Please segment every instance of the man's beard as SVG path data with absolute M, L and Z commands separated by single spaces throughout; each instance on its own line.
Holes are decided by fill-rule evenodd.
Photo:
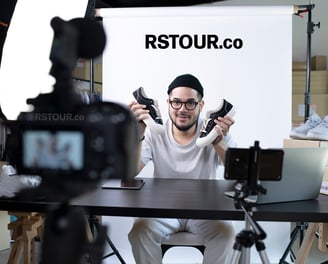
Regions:
M 191 124 L 181 126 L 176 123 L 173 119 L 169 113 L 170 120 L 171 118 L 172 123 L 178 130 L 183 131 L 187 131 L 191 128 L 196 124 L 196 128 L 198 124 L 199 113 L 198 115 L 194 122 L 190 123 Z
M 196 121 L 193 123 L 188 125 L 182 126 L 177 125 L 171 118 L 173 124 L 178 130 L 183 131 L 188 131 L 192 126 L 193 128 L 193 126 L 196 122 Z

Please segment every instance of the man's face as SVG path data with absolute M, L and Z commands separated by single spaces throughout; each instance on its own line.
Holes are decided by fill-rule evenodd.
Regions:
M 203 100 L 200 99 L 197 91 L 191 88 L 187 87 L 177 87 L 172 90 L 168 98 L 169 116 L 172 121 L 173 125 L 178 129 L 182 131 L 187 131 L 195 125 L 197 125 L 198 119 L 202 108 L 204 103 Z

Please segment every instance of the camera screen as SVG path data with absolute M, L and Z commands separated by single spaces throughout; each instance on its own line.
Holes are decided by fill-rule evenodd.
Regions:
M 24 168 L 34 170 L 62 170 L 66 171 L 79 170 L 83 170 L 84 158 L 84 135 L 79 131 L 58 131 L 36 130 L 25 130 L 23 134 L 22 141 L 23 152 L 22 161 Z

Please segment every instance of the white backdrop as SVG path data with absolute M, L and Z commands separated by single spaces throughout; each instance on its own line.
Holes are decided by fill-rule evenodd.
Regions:
M 260 7 L 229 7 L 189 7 L 167 8 L 101 9 L 100 14 L 103 18 L 108 41 L 103 57 L 103 92 L 104 100 L 116 101 L 127 103 L 132 99 L 132 91 L 140 86 L 144 87 L 149 97 L 157 98 L 160 104 L 162 115 L 167 118 L 166 92 L 168 84 L 178 75 L 185 73 L 191 73 L 197 76 L 203 84 L 205 91 L 205 107 L 203 114 L 208 110 L 216 108 L 220 98 L 225 98 L 234 104 L 239 111 L 235 117 L 236 122 L 231 131 L 240 146 L 248 147 L 253 144 L 255 140 L 259 140 L 262 147 L 281 147 L 284 138 L 288 137 L 291 125 L 291 76 L 292 54 L 292 6 Z M 145 49 L 145 38 L 146 34 L 160 35 L 165 34 L 193 35 L 212 34 L 217 35 L 221 45 L 224 38 L 239 39 L 243 40 L 243 47 L 239 49 L 201 49 L 191 48 Z
M 185 73 L 191 73 L 199 78 L 205 89 L 205 108 L 202 114 L 205 115 L 207 110 L 216 108 L 221 98 L 225 98 L 235 105 L 238 111 L 235 117 L 236 122 L 231 131 L 239 146 L 248 147 L 253 144 L 255 140 L 259 140 L 262 147 L 282 147 L 283 139 L 288 137 L 291 127 L 291 76 L 292 54 L 292 6 L 240 7 L 235 6 L 209 7 L 200 6 L 196 7 L 102 9 L 98 12 L 103 19 L 108 41 L 103 57 L 103 99 L 128 104 L 133 99 L 132 92 L 142 85 L 148 96 L 158 99 L 163 117 L 167 119 L 166 91 L 169 84 L 176 76 Z M 239 49 L 201 49 L 191 48 L 145 49 L 145 34 L 159 35 L 163 34 L 194 35 L 210 34 L 217 35 L 221 45 L 224 38 L 239 39 L 243 40 L 243 47 Z M 265 241 L 270 260 L 278 262 L 289 241 L 289 223 L 261 223 L 268 232 L 268 237 Z M 121 249 L 129 251 L 129 243 L 124 235 L 115 233 L 113 228 L 112 236 Z M 260 261 L 253 247 L 252 258 L 254 264 Z M 151 167 L 147 166 L 143 176 L 151 175 Z M 243 228 L 243 222 L 234 222 L 237 230 Z M 131 228 L 131 218 L 128 222 L 126 230 Z M 177 261 L 177 254 L 171 261 Z M 121 218 L 118 222 L 121 230 Z M 184 254 L 184 259 L 189 254 Z

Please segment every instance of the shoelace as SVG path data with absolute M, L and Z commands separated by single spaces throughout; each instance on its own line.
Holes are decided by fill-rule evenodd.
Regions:
M 316 121 L 317 120 L 313 118 L 315 117 L 310 116 L 310 117 L 306 122 L 305 124 L 310 126 L 313 127 L 317 126 L 319 123 L 323 121 L 324 120 L 320 120 L 320 122 Z
M 326 118 L 322 120 L 321 121 L 317 126 L 318 127 L 323 127 L 328 128 L 328 118 Z

